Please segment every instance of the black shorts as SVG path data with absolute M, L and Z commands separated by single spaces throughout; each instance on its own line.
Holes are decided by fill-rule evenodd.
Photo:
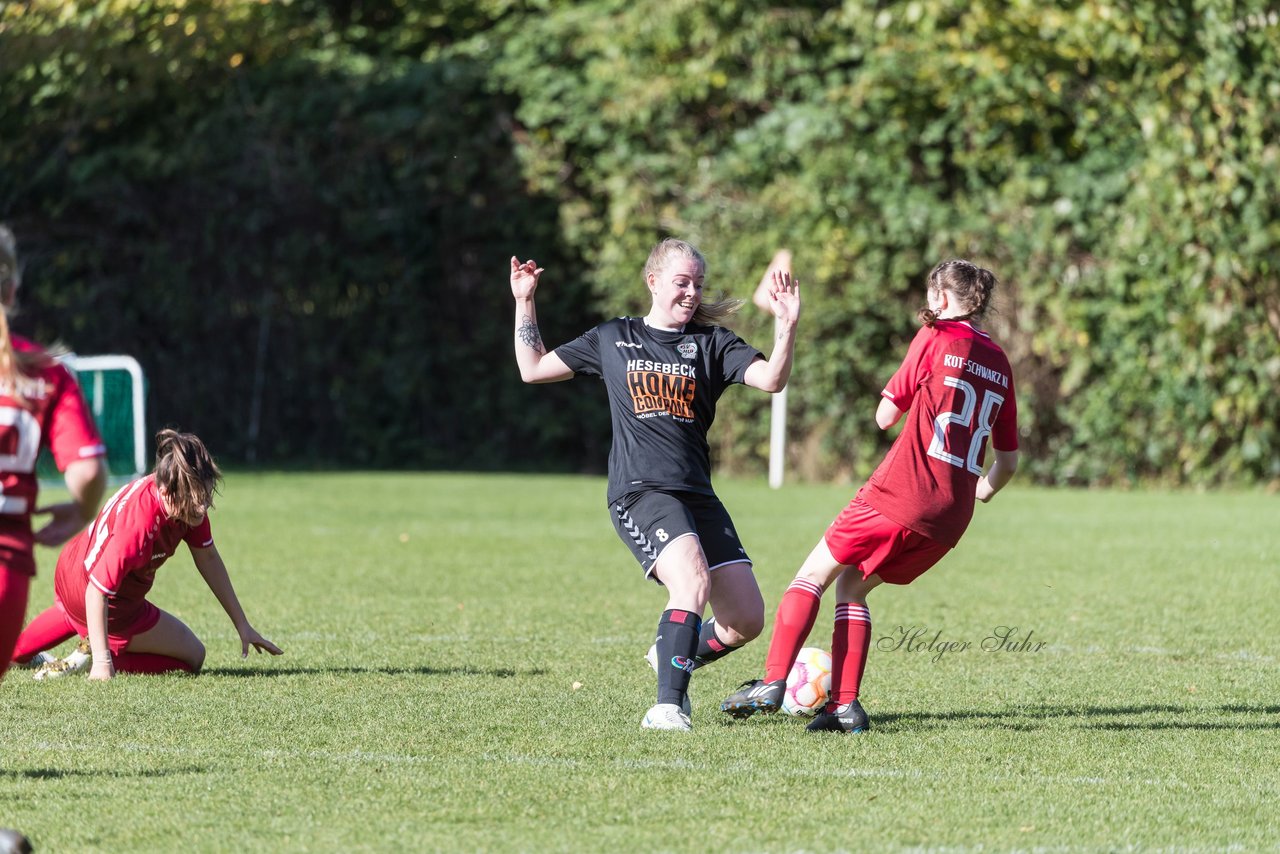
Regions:
M 679 537 L 692 534 L 698 537 L 711 571 L 726 564 L 751 561 L 739 540 L 728 512 L 718 498 L 712 495 L 686 492 L 645 491 L 626 495 L 611 506 L 615 530 L 637 559 L 648 577 L 652 577 L 654 567 L 664 548 Z

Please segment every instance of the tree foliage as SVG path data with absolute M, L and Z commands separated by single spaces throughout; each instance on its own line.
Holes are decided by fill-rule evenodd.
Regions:
M 1271 392 L 1280 378 L 1280 286 L 1277 282 L 1276 125 L 1280 36 L 1275 15 L 1217 2 L 1016 4 L 933 0 L 886 4 L 663 3 L 577 3 L 511 28 L 496 71 L 504 91 L 516 93 L 527 144 L 522 152 L 536 186 L 561 198 L 562 232 L 595 267 L 594 280 L 621 303 L 635 303 L 623 284 L 652 239 L 672 231 L 702 244 L 721 284 L 745 296 L 776 246 L 792 247 L 807 304 L 793 387 L 792 463 L 814 477 L 865 474 L 884 448 L 870 418 L 878 390 L 905 349 L 928 269 L 943 257 L 964 256 L 994 268 L 1003 283 L 992 328 L 1015 362 L 1027 463 L 1038 480 L 1073 483 L 1266 481 L 1280 476 L 1280 404 Z M 763 403 L 744 396 L 733 400 L 737 416 L 720 435 L 723 461 L 755 464 L 765 450 Z M 757 339 L 768 339 L 761 319 L 742 321 Z
M 1276 103 L 1280 96 L 1280 21 L 1265 6 L 1212 0 L 1141 3 L 1077 0 L 1043 4 L 947 0 L 804 2 L 657 0 L 373 2 L 369 0 L 100 0 L 70 4 L 44 0 L 0 9 L 0 217 L 13 222 L 29 258 L 26 327 L 89 352 L 125 350 L 141 358 L 151 378 L 153 419 L 196 428 L 233 458 L 388 465 L 599 466 L 608 434 L 595 388 L 521 388 L 512 364 L 506 257 L 536 257 L 547 269 L 540 298 L 545 338 L 553 347 L 611 313 L 644 311 L 640 269 L 652 243 L 669 233 L 693 240 L 710 257 L 710 287 L 747 297 L 776 247 L 792 249 L 806 304 L 790 397 L 790 467 L 811 478 L 864 476 L 886 447 L 871 418 L 878 391 L 906 349 L 928 269 L 944 257 L 963 256 L 993 268 L 1002 281 L 991 329 L 1015 363 L 1026 468 L 1041 482 L 1251 482 L 1280 480 L 1280 221 Z M 723 467 L 758 472 L 767 453 L 767 399 L 732 391 L 712 436 Z M 771 321 L 749 309 L 736 325 L 767 350 Z
M 151 421 L 194 428 L 227 457 L 272 462 L 336 461 L 361 465 L 576 466 L 585 446 L 572 418 L 598 424 L 599 414 L 562 390 L 540 396 L 512 382 L 509 293 L 503 271 L 508 247 L 519 246 L 570 267 L 554 229 L 556 202 L 527 191 L 512 149 L 508 103 L 484 90 L 484 68 L 464 58 L 417 61 L 372 57 L 345 44 L 336 23 L 316 10 L 238 3 L 104 2 L 77 7 L 39 6 L 5 19 L 3 117 L 18 144 L 4 147 L 0 212 L 16 225 L 28 263 L 24 328 L 64 339 L 81 352 L 128 352 L 141 359 L 150 382 Z M 566 286 L 565 330 L 586 324 L 580 280 Z

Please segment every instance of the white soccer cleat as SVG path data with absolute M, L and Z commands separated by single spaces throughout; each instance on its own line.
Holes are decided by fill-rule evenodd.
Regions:
M 654 671 L 656 673 L 658 669 L 656 643 L 653 643 L 646 653 L 645 660 Z M 687 690 L 681 708 L 686 717 L 691 716 L 691 699 Z
M 650 708 L 644 717 L 641 724 L 643 729 L 674 731 L 691 731 L 692 727 L 690 717 L 674 704 L 666 703 L 659 703 Z
M 90 647 L 87 640 L 82 639 L 74 650 L 62 659 L 56 659 L 40 666 L 36 671 L 33 678 L 38 681 L 61 678 L 70 675 L 88 670 L 92 662 Z
M 58 660 L 56 656 L 46 651 L 42 651 L 34 655 L 31 659 L 24 663 L 14 664 L 17 668 L 34 670 Z

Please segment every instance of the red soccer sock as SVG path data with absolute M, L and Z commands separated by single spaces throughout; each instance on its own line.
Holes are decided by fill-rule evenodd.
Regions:
M 190 665 L 179 659 L 154 653 L 130 652 L 124 651 L 113 656 L 114 666 L 117 673 L 148 674 L 159 674 L 178 671 L 190 673 L 194 671 Z
M 61 609 L 56 606 L 51 606 L 34 618 L 22 632 L 18 638 L 13 653 L 13 660 L 18 663 L 26 663 L 37 653 L 55 647 L 76 635 L 76 630 L 70 625 Z
M 771 682 L 786 679 L 798 654 L 814 625 L 821 603 L 822 588 L 808 580 L 797 578 L 788 587 L 778 607 L 772 638 L 766 659 L 765 682 Z
M 868 655 L 871 635 L 871 620 L 867 605 L 856 603 L 838 603 L 836 607 L 832 646 L 832 672 L 831 701 L 839 705 L 846 704 L 857 698 Z

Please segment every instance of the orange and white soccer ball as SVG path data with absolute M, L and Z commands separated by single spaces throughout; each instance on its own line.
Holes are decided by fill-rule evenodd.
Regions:
M 827 703 L 830 694 L 832 661 L 830 655 L 822 649 L 807 647 L 800 650 L 788 676 L 782 707 L 785 713 L 800 716 L 813 716 Z

